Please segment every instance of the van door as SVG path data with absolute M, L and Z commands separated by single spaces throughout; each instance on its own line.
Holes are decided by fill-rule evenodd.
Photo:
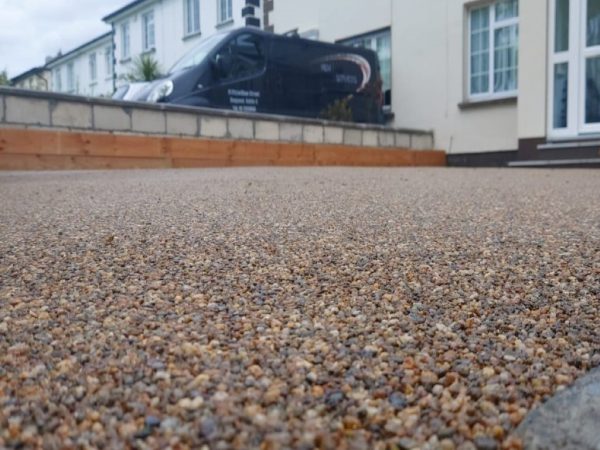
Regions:
M 253 33 L 243 33 L 234 37 L 221 48 L 214 59 L 215 83 L 206 95 L 211 106 L 241 111 L 247 111 L 251 112 L 264 111 L 266 107 L 264 100 L 266 88 L 266 69 L 267 63 L 265 43 L 264 37 Z

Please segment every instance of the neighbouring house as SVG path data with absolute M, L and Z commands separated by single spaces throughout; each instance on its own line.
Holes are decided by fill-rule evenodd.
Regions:
M 51 91 L 86 96 L 111 96 L 114 90 L 113 81 L 113 45 L 112 32 L 108 32 L 64 54 L 58 56 L 48 61 L 45 67 L 51 74 Z
M 497 0 L 493 1 L 437 0 L 304 0 L 275 0 L 268 19 L 277 33 L 298 32 L 301 36 L 370 47 L 379 53 L 388 96 L 391 124 L 400 127 L 435 130 L 436 147 L 447 150 L 450 164 L 475 165 L 570 165 L 599 164 L 600 158 L 600 0 Z
M 203 38 L 219 32 L 242 26 L 262 26 L 262 12 L 260 0 L 138 0 L 130 3 L 102 19 L 114 29 L 115 58 L 116 64 L 115 68 L 116 84 L 118 86 L 126 82 L 126 78 L 133 70 L 135 58 L 141 55 L 149 55 L 158 62 L 162 71 L 166 73 L 173 64 Z
M 35 67 L 15 77 L 10 80 L 11 86 L 22 89 L 36 90 L 41 91 L 49 91 L 51 82 L 50 77 L 50 73 L 46 67 Z

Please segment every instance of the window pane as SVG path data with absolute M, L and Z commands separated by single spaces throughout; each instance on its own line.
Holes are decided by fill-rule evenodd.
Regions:
M 554 98 L 553 121 L 553 127 L 556 129 L 567 127 L 568 95 L 568 62 L 554 65 Z
M 593 46 L 600 45 L 600 0 L 587 0 L 587 46 Z
M 497 21 L 509 19 L 513 18 L 518 17 L 518 0 L 501 0 L 496 3 L 495 10 L 495 16 Z
M 555 52 L 568 51 L 569 47 L 569 8 L 570 0 L 556 0 L 555 23 Z
M 600 57 L 586 59 L 586 82 L 585 86 L 586 90 L 585 107 L 585 123 L 600 123 Z
M 488 6 L 471 11 L 470 16 L 471 31 L 470 42 L 470 51 L 471 55 L 470 60 L 471 64 L 470 71 L 470 90 L 471 94 L 479 94 L 489 92 L 489 66 L 490 50 L 489 17 L 490 11 Z
M 494 65 L 494 92 L 502 92 L 513 91 L 517 89 L 518 46 L 518 27 L 515 25 L 512 26 L 500 28 L 495 31 Z

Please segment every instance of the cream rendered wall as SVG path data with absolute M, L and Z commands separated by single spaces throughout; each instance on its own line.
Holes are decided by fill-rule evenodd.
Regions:
M 296 0 L 275 0 L 274 9 L 270 16 L 270 21 L 274 25 L 276 33 L 284 33 L 296 29 L 301 33 L 317 29 L 319 33 L 319 40 L 326 41 L 333 41 L 374 31 L 391 26 L 392 20 L 391 13 L 393 0 L 305 0 L 300 2 Z
M 543 138 L 547 135 L 548 79 L 548 37 L 549 9 L 547 0 L 521 0 L 520 5 L 520 33 L 519 66 L 519 99 L 518 110 L 519 118 L 518 135 L 520 139 L 531 138 Z
M 394 0 L 392 16 L 393 79 L 395 90 L 392 107 L 396 126 L 423 129 L 433 129 L 435 133 L 435 146 L 450 153 L 463 153 L 516 150 L 518 146 L 518 118 L 516 102 L 500 104 L 473 106 L 467 109 L 460 109 L 458 105 L 466 101 L 467 91 L 466 85 L 467 79 L 467 18 L 466 5 L 473 3 L 462 0 Z

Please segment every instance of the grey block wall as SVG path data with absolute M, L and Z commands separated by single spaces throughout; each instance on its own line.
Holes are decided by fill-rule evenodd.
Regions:
M 145 104 L 73 96 L 53 93 L 28 91 L 0 87 L 0 127 L 36 127 L 88 131 L 129 133 L 133 134 L 251 140 L 334 145 L 342 145 L 392 149 L 396 148 L 426 150 L 434 149 L 434 137 L 432 132 L 416 130 L 402 130 L 376 125 L 337 123 L 322 120 L 263 115 L 201 108 L 191 108 L 182 106 Z

